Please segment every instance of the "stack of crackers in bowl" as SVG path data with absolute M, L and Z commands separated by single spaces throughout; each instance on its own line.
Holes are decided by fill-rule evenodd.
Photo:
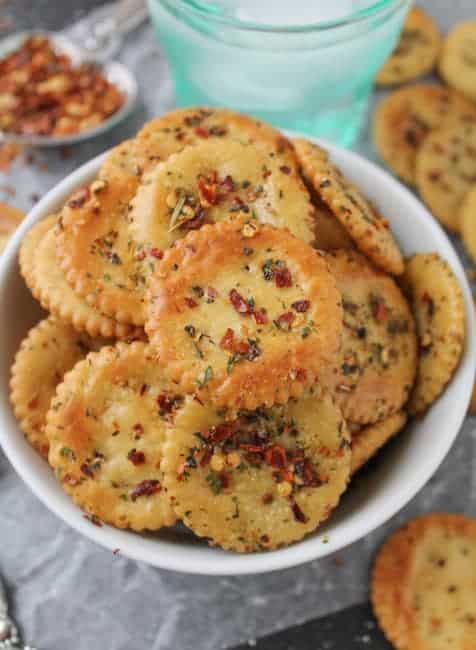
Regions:
M 197 108 L 176 111 L 147 123 L 135 138 L 119 145 L 108 154 L 93 182 L 76 189 L 59 211 L 31 227 L 20 248 L 20 268 L 28 288 L 50 315 L 31 330 L 16 355 L 11 378 L 11 401 L 21 427 L 30 443 L 47 459 L 62 487 L 94 523 L 151 532 L 180 521 L 199 537 L 230 551 L 245 552 L 282 548 L 316 530 L 336 508 L 353 475 L 391 437 L 403 428 L 408 417 L 423 414 L 446 387 L 459 363 L 465 341 L 465 316 L 462 290 L 448 264 L 435 253 L 422 253 L 405 260 L 384 216 L 332 162 L 324 149 L 302 138 L 291 141 L 271 127 L 252 118 L 226 110 Z

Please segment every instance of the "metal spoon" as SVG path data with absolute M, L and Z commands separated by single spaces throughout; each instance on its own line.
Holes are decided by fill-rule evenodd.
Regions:
M 148 15 L 144 0 L 116 0 L 90 12 L 87 16 L 62 32 L 34 31 L 17 33 L 0 41 L 0 59 L 19 47 L 25 38 L 34 35 L 47 37 L 56 49 L 67 54 L 75 65 L 92 62 L 100 66 L 101 71 L 108 80 L 119 88 L 125 98 L 124 104 L 118 111 L 95 127 L 73 134 L 60 137 L 54 136 L 31 135 L 17 134 L 0 130 L 0 142 L 14 142 L 47 147 L 74 144 L 104 133 L 124 119 L 131 111 L 137 98 L 137 83 L 131 71 L 121 63 L 111 60 L 119 51 L 125 35 L 137 27 Z
M 5 589 L 0 578 L 0 650 L 37 650 L 31 646 L 22 644 L 19 637 L 18 629 L 8 614 L 8 606 Z

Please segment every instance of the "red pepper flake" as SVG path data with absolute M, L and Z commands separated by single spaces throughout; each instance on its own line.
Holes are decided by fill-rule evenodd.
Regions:
M 197 136 L 201 138 L 205 138 L 205 139 L 209 137 L 209 130 L 203 127 L 196 127 L 194 130 L 194 132 Z
M 90 194 L 90 191 L 88 187 L 83 187 L 78 190 L 69 200 L 67 204 L 70 208 L 74 209 L 82 207 L 86 202 L 89 198 Z
M 243 315 L 250 315 L 253 311 L 248 303 L 239 292 L 234 289 L 232 289 L 229 294 L 230 301 L 234 307 L 237 312 Z
M 204 453 L 200 461 L 200 465 L 201 467 L 205 467 L 209 464 L 211 459 L 213 455 L 213 447 L 208 445 L 205 448 L 205 449 Z
M 371 296 L 370 300 L 370 304 L 373 317 L 379 322 L 383 322 L 387 319 L 388 315 L 388 311 L 386 307 L 385 303 L 383 299 L 377 296 Z
M 148 388 L 148 384 L 143 383 L 138 394 L 142 397 L 144 395 Z
M 130 495 L 132 501 L 136 501 L 136 499 L 142 496 L 150 496 L 159 493 L 162 489 L 159 481 L 155 479 L 146 479 L 137 484 L 131 492 Z
M 227 175 L 220 183 L 220 188 L 224 191 L 228 193 L 233 192 L 235 189 L 235 184 L 233 178 L 229 175 Z
M 219 347 L 224 350 L 230 351 L 234 351 L 234 330 L 228 327 L 220 342 Z
M 305 369 L 301 368 L 297 368 L 295 371 L 295 379 L 299 381 L 305 381 L 307 378 L 307 372 Z
M 34 397 L 27 405 L 28 409 L 33 410 L 39 407 L 39 399 L 38 397 Z
M 141 437 L 144 433 L 144 428 L 142 424 L 141 423 L 137 423 L 133 425 L 132 429 L 135 436 L 137 438 Z
M 297 521 L 301 523 L 306 523 L 308 522 L 308 518 L 303 512 L 299 506 L 294 499 L 290 498 L 289 500 L 291 508 L 291 509 L 296 520 Z
M 155 258 L 160 260 L 162 259 L 164 254 L 162 250 L 158 248 L 154 247 L 150 249 L 150 255 Z
M 278 468 L 283 468 L 286 466 L 287 462 L 286 450 L 280 445 L 276 444 L 266 449 L 265 454 L 265 462 L 273 467 Z
M 223 423 L 211 428 L 206 433 L 205 431 L 204 437 L 214 443 L 221 442 L 233 436 L 235 432 L 235 428 L 231 425 L 226 423 Z
M 207 287 L 207 295 L 210 299 L 214 300 L 218 295 L 218 291 L 215 288 L 211 287 Z
M 240 443 L 239 445 L 239 449 L 247 453 L 257 454 L 261 454 L 264 453 L 264 443 L 260 445 L 261 444 L 244 443 Z
M 260 325 L 264 325 L 268 323 L 269 321 L 268 317 L 264 309 L 259 309 L 261 310 L 257 310 L 253 311 L 253 315 L 256 323 Z
M 145 463 L 146 458 L 144 453 L 135 449 L 133 449 L 129 451 L 127 455 L 127 459 L 135 466 L 140 465 Z
M 158 395 L 157 400 L 158 405 L 160 410 L 160 414 L 171 414 L 175 407 L 175 401 L 174 397 L 169 394 L 165 392 Z
M 94 470 L 92 466 L 86 463 L 83 463 L 80 467 L 81 472 L 90 478 L 94 478 Z
M 292 286 L 292 279 L 291 274 L 288 268 L 284 265 L 285 266 L 276 266 L 273 271 L 273 274 L 276 286 L 279 288 L 289 287 Z
M 323 482 L 317 474 L 312 464 L 308 459 L 304 459 L 302 469 L 302 473 L 303 485 L 306 487 L 317 487 L 321 486 Z
M 276 323 L 280 329 L 289 331 L 293 322 L 295 319 L 295 314 L 292 312 L 285 312 L 276 319 Z
M 299 313 L 303 313 L 308 311 L 310 306 L 310 301 L 308 300 L 301 300 L 295 302 L 291 304 L 291 306 L 295 311 Z
M 282 165 L 281 167 L 280 165 L 280 171 L 285 174 L 288 175 L 291 173 L 291 169 L 290 167 L 286 165 Z
M 198 307 L 198 303 L 192 298 L 190 297 L 185 297 L 185 300 L 184 298 L 186 305 L 190 308 L 194 308 Z
M 210 205 L 218 205 L 222 197 L 218 190 L 218 178 L 216 172 L 214 172 L 205 177 L 201 174 L 198 179 L 198 188 L 201 195 L 204 200 Z
M 274 501 L 274 497 L 273 494 L 269 493 L 265 493 L 262 498 L 262 502 L 264 505 L 268 505 L 272 503 Z

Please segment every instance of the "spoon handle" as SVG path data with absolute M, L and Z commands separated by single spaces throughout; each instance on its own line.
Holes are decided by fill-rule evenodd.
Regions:
M 116 55 L 122 44 L 123 38 L 142 23 L 147 17 L 148 13 L 145 0 L 115 0 L 95 9 L 65 31 L 65 36 L 72 40 L 82 53 L 81 59 L 103 62 L 112 58 Z

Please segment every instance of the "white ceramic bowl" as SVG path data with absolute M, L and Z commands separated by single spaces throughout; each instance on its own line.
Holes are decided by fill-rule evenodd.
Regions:
M 259 554 L 239 555 L 209 547 L 180 528 L 153 535 L 140 535 L 106 526 L 98 527 L 91 524 L 64 493 L 46 464 L 28 445 L 18 427 L 8 400 L 9 371 L 18 343 L 39 317 L 39 309 L 23 283 L 18 271 L 17 254 L 23 236 L 32 225 L 58 208 L 75 188 L 91 180 L 103 159 L 98 157 L 77 170 L 46 195 L 34 208 L 13 238 L 0 261 L 0 313 L 2 334 L 0 341 L 0 443 L 17 472 L 46 506 L 79 532 L 110 550 L 119 548 L 122 554 L 158 567 L 182 572 L 215 575 L 261 573 L 293 566 L 328 555 L 362 538 L 395 514 L 422 488 L 439 466 L 453 443 L 465 416 L 473 384 L 476 359 L 476 330 L 472 298 L 465 274 L 451 243 L 423 206 L 410 192 L 379 168 L 355 154 L 326 144 L 336 162 L 357 185 L 382 208 L 405 254 L 421 251 L 437 251 L 449 262 L 463 287 L 467 313 L 467 338 L 463 359 L 450 385 L 424 418 L 414 422 L 393 443 L 373 470 L 359 479 L 344 497 L 326 525 L 315 534 L 285 549 Z

